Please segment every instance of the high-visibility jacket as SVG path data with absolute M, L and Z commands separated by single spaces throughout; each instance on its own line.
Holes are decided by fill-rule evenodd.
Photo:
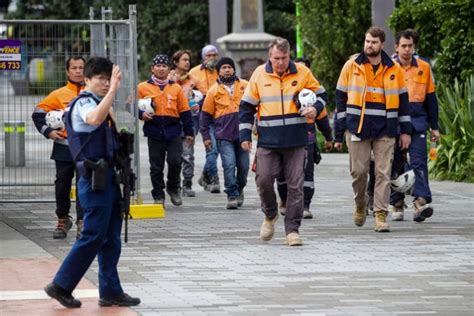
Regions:
M 239 139 L 239 106 L 246 87 L 248 83 L 246 80 L 239 79 L 234 82 L 234 94 L 231 96 L 222 83 L 216 82 L 209 90 L 206 96 L 202 109 L 200 121 L 200 130 L 204 141 L 210 139 L 209 130 L 210 125 L 214 123 L 215 129 L 215 135 L 216 139 L 232 141 Z
M 294 97 L 304 88 L 314 91 L 317 96 L 317 100 L 314 106 L 319 114 L 323 111 L 327 99 L 324 87 L 316 80 L 311 72 L 307 67 L 290 61 L 288 69 L 281 77 L 274 73 L 270 61 L 256 68 L 250 79 L 241 102 L 239 112 L 239 120 L 240 142 L 251 141 L 252 126 L 254 122 L 254 115 L 257 114 L 256 118 L 257 130 L 259 136 L 257 146 L 267 148 L 287 148 L 308 146 L 308 130 L 306 118 L 299 114 L 297 106 L 294 101 Z
M 145 136 L 160 141 L 167 141 L 179 137 L 182 130 L 186 136 L 194 136 L 192 118 L 187 98 L 179 85 L 170 80 L 163 90 L 155 84 L 151 78 L 149 80 L 142 82 L 138 85 L 138 98 L 151 97 L 155 108 L 155 113 L 152 120 L 145 122 L 143 128 Z M 142 119 L 143 111 L 139 111 L 139 118 Z
M 337 84 L 336 93 L 337 120 L 336 141 L 342 143 L 344 131 L 347 130 L 361 139 L 378 138 L 384 136 L 395 137 L 398 133 L 411 134 L 411 122 L 408 101 L 408 94 L 406 89 L 403 69 L 389 57 L 386 53 L 382 50 L 382 60 L 375 74 L 373 72 L 373 67 L 369 62 L 368 57 L 362 53 L 348 60 L 342 70 Z
M 209 69 L 205 68 L 203 64 L 201 64 L 194 67 L 189 71 L 190 75 L 197 79 L 200 83 L 196 87 L 204 94 L 202 95 L 206 95 L 210 87 L 216 82 L 218 78 L 218 74 L 217 70 L 210 71 Z
M 326 141 L 333 141 L 332 131 L 329 120 L 328 115 L 325 107 L 315 119 L 307 119 L 308 135 L 308 144 L 312 144 L 316 142 L 316 126 L 321 132 L 325 138 Z
M 54 110 L 64 110 L 73 99 L 78 96 L 84 87 L 82 84 L 78 84 L 68 81 L 66 85 L 53 91 L 37 104 L 32 115 L 32 118 L 36 128 L 44 137 L 48 138 L 49 133 L 53 130 L 46 123 L 45 117 L 48 112 Z M 54 143 L 51 158 L 52 159 L 60 161 L 73 161 L 69 151 L 67 138 L 62 140 L 55 140 Z M 66 129 L 62 133 L 67 136 Z
M 434 130 L 439 130 L 438 119 L 438 104 L 435 92 L 435 85 L 430 64 L 424 60 L 418 57 L 413 57 L 411 65 L 405 67 L 402 66 L 405 72 L 405 79 L 408 92 L 410 108 L 411 121 L 413 129 L 418 132 L 425 132 L 429 127 Z M 394 58 L 401 66 L 401 63 L 398 57 Z

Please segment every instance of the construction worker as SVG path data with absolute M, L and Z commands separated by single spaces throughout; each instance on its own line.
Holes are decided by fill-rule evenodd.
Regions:
M 314 77 L 308 68 L 290 60 L 290 46 L 288 40 L 281 38 L 277 38 L 269 44 L 269 62 L 256 68 L 248 84 L 240 105 L 239 114 L 239 120 L 240 140 L 242 148 L 247 151 L 252 150 L 252 129 L 254 122 L 254 115 L 257 114 L 257 128 L 258 132 L 256 178 L 256 182 L 261 201 L 262 209 L 265 216 L 260 231 L 260 238 L 265 241 L 272 240 L 274 233 L 274 225 L 278 218 L 278 206 L 274 188 L 274 183 L 282 169 L 288 186 L 287 207 L 285 221 L 286 243 L 291 246 L 299 246 L 304 244 L 299 235 L 299 229 L 303 215 L 303 199 L 304 165 L 308 140 L 307 119 L 315 119 L 324 108 L 325 98 L 325 90 Z M 294 100 L 303 89 L 308 89 L 314 97 L 314 103 L 300 110 Z
M 391 164 L 397 132 L 400 131 L 399 145 L 403 149 L 409 148 L 411 129 L 409 107 L 403 69 L 382 50 L 385 39 L 385 33 L 380 27 L 371 27 L 366 32 L 363 52 L 350 58 L 345 64 L 341 72 L 336 90 L 337 121 L 335 149 L 341 150 L 344 136 L 349 149 L 350 159 L 350 170 L 353 180 L 352 184 L 356 208 L 353 215 L 356 226 L 363 226 L 366 220 L 367 212 L 367 183 L 371 154 L 372 150 L 374 155 L 376 179 L 374 193 L 374 206 L 375 224 L 374 231 L 379 232 L 386 232 L 390 231 L 387 219 L 389 201 Z
M 412 126 L 411 143 L 408 149 L 409 163 L 415 174 L 415 181 L 413 189 L 413 202 L 414 214 L 413 221 L 422 222 L 433 215 L 432 197 L 429 185 L 429 179 L 427 163 L 427 129 L 431 131 L 431 142 L 438 142 L 440 135 L 438 123 L 438 107 L 433 76 L 430 65 L 427 61 L 414 56 L 418 35 L 411 29 L 399 32 L 396 36 L 396 47 L 397 55 L 395 59 L 404 70 L 409 99 Z M 389 203 L 393 205 L 392 220 L 397 221 L 403 221 L 405 205 L 404 199 L 405 194 L 392 190 Z M 392 177 L 396 177 L 405 172 L 402 150 L 397 146 L 395 150 L 392 172 Z
M 55 161 L 56 173 L 55 187 L 56 215 L 58 219 L 57 225 L 53 233 L 53 239 L 65 239 L 73 224 L 72 219 L 69 214 L 71 203 L 70 195 L 72 182 L 75 174 L 75 165 L 71 156 L 68 145 L 67 133 L 64 128 L 57 130 L 48 126 L 46 120 L 46 115 L 51 111 L 64 111 L 70 101 L 79 95 L 84 85 L 83 71 L 85 60 L 82 56 L 72 56 L 66 60 L 66 74 L 68 81 L 65 86 L 53 91 L 41 101 L 37 105 L 32 115 L 33 121 L 38 131 L 48 139 L 54 140 L 51 158 Z M 77 216 L 76 220 L 77 230 L 76 238 L 80 238 L 80 234 L 83 226 L 83 211 L 77 197 L 76 200 L 76 212 Z M 76 183 L 78 178 L 76 175 Z

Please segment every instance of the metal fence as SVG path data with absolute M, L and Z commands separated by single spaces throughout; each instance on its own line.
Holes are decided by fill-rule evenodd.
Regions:
M 114 103 L 119 129 L 125 128 L 132 132 L 138 131 L 137 109 L 135 105 L 137 80 L 136 27 L 136 7 L 130 5 L 128 20 L 110 20 L 111 12 L 102 8 L 101 20 L 94 20 L 94 11 L 91 7 L 90 20 L 0 20 L 0 39 L 13 39 L 21 41 L 21 70 L 0 70 L 0 125 L 2 129 L 0 136 L 0 202 L 54 202 L 55 163 L 50 158 L 53 142 L 43 137 L 36 129 L 31 118 L 35 106 L 52 91 L 65 85 L 67 79 L 65 75 L 65 65 L 68 57 L 80 55 L 87 59 L 91 56 L 100 56 L 107 57 L 120 66 L 122 71 L 122 82 Z M 134 171 L 139 173 L 139 162 L 138 137 L 136 137 L 135 148 Z

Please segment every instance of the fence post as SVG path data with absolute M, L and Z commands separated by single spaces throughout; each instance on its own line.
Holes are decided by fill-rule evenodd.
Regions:
M 9 121 L 4 122 L 5 143 L 5 161 L 6 167 L 25 167 L 25 122 L 19 121 Z

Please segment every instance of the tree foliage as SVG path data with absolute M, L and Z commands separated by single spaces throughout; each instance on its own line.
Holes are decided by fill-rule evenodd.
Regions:
M 420 55 L 428 57 L 434 61 L 434 69 L 437 80 L 453 83 L 456 77 L 465 82 L 474 72 L 474 31 L 472 27 L 474 12 L 473 2 L 469 0 L 456 0 L 452 1 L 434 0 L 400 0 L 396 9 L 390 18 L 389 24 L 394 32 L 409 28 L 415 28 L 420 34 L 421 38 L 417 51 Z
M 351 55 L 362 51 L 365 31 L 371 26 L 371 0 L 300 0 L 301 6 L 301 14 L 298 21 L 301 25 L 304 42 L 304 49 L 305 55 L 311 59 L 313 71 L 326 88 L 328 92 L 331 106 L 337 81 L 341 70 L 344 64 Z

